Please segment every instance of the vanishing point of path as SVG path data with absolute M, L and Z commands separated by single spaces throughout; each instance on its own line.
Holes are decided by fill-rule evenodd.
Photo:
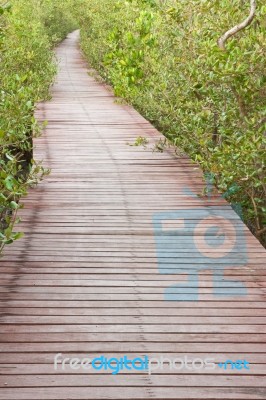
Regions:
M 74 32 L 59 47 L 60 70 L 52 92 L 52 100 L 39 105 L 37 115 L 40 121 L 49 121 L 42 137 L 35 140 L 35 159 L 44 159 L 44 165 L 51 168 L 51 174 L 36 188 L 31 190 L 20 213 L 23 222 L 18 228 L 26 233 L 24 238 L 6 249 L 1 265 L 0 372 L 0 400 L 131 399 L 265 399 L 266 341 L 265 251 L 223 199 L 215 198 L 202 200 L 198 195 L 204 187 L 200 171 L 186 157 L 174 156 L 169 150 L 161 154 L 150 150 L 162 135 L 131 107 L 118 103 L 109 89 L 89 75 L 78 47 L 78 33 Z M 54 357 L 58 352 L 67 357 L 129 357 L 206 358 L 214 358 L 216 363 L 246 359 L 251 369 L 225 369 L 216 365 L 214 370 L 192 369 L 171 370 L 166 366 L 153 372 L 125 370 L 115 376 L 108 371 L 54 370 Z M 233 245 L 231 254 L 212 255 L 216 250 L 212 243 L 218 234 L 207 224 L 218 216 L 221 224 L 229 229 L 227 237 L 222 239 L 218 247 Z M 147 148 L 131 146 L 139 135 L 149 140 Z M 206 230 L 208 238 L 206 248 L 201 240 Z M 233 239 L 234 226 L 237 233 Z

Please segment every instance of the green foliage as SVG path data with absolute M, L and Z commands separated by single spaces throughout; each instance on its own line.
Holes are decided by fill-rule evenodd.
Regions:
M 18 208 L 21 207 L 19 199 L 27 194 L 28 187 L 35 185 L 38 181 L 47 171 L 35 162 L 32 158 L 32 137 L 40 133 L 40 129 L 34 117 L 35 103 L 49 97 L 49 88 L 56 72 L 56 67 L 52 47 L 55 43 L 64 38 L 67 32 L 75 28 L 67 10 L 65 20 L 62 12 L 69 2 L 46 0 L 42 1 L 32 0 L 15 0 L 10 3 L 0 6 L 0 48 L 1 52 L 0 59 L 0 252 L 5 244 L 9 244 L 23 235 L 13 232 L 14 225 L 19 221 L 16 216 Z
M 43 4 L 41 16 L 41 20 L 44 25 L 45 31 L 53 45 L 56 44 L 64 39 L 68 33 L 78 28 L 72 12 L 73 2 L 72 0 L 44 0 Z
M 244 217 L 253 231 L 259 236 L 266 223 L 265 140 L 265 96 L 266 92 L 265 53 L 265 20 L 266 8 L 262 0 L 258 0 L 255 19 L 249 27 L 230 38 L 226 45 L 227 51 L 222 51 L 217 44 L 217 40 L 225 31 L 245 19 L 249 12 L 249 3 L 238 0 L 211 1 L 207 0 L 180 1 L 170 0 L 132 0 L 128 1 L 122 0 L 77 0 L 75 10 L 81 26 L 82 49 L 90 62 L 115 89 L 115 93 L 134 105 L 147 118 L 152 122 L 177 146 L 181 147 L 191 158 L 202 166 L 203 170 L 213 174 L 217 187 L 224 193 L 235 184 L 239 188 L 227 197 L 231 201 L 240 203 L 244 210 Z
M 145 148 L 146 146 L 149 142 L 147 138 L 140 136 L 138 136 L 135 141 L 136 142 L 130 143 L 127 144 L 130 146 L 134 146 L 138 147 L 139 146 L 143 146 Z

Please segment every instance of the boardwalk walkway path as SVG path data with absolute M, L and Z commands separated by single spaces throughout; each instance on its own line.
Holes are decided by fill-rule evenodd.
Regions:
M 30 191 L 21 214 L 25 238 L 7 248 L 1 263 L 0 374 L 0 400 L 58 399 L 265 399 L 266 341 L 265 251 L 222 199 L 203 200 L 196 196 L 203 188 L 201 173 L 186 157 L 176 157 L 169 151 L 160 153 L 149 150 L 162 135 L 131 107 L 117 103 L 110 90 L 90 76 L 78 48 L 78 35 L 75 31 L 59 47 L 60 70 L 52 92 L 52 100 L 39 106 L 38 118 L 49 122 L 42 137 L 36 140 L 35 158 L 44 160 L 44 165 L 51 168 L 51 174 L 37 188 Z M 214 358 L 216 363 L 241 359 L 250 363 L 250 369 L 224 369 L 218 366 L 213 370 L 183 370 L 157 369 L 150 375 L 145 371 L 125 371 L 113 376 L 110 371 L 76 370 L 54 370 L 54 355 L 61 352 L 64 357 L 138 357 L 165 357 Z M 232 254 L 222 259 L 210 255 L 215 249 L 211 243 L 200 253 L 203 244 L 200 240 L 209 221 L 206 216 L 216 219 L 215 212 L 220 215 L 220 221 L 228 231 L 229 243 L 221 239 L 221 248 L 232 245 Z M 146 137 L 149 141 L 147 148 L 132 146 L 138 136 Z M 236 252 L 241 262 L 235 268 L 230 267 Z M 235 248 L 231 224 L 225 222 L 227 217 L 236 228 Z M 215 238 L 215 231 L 208 228 L 209 241 Z

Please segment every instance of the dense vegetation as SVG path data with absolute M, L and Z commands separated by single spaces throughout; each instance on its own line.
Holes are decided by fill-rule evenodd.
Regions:
M 28 187 L 35 184 L 46 171 L 32 159 L 32 136 L 38 134 L 40 130 L 34 118 L 34 109 L 37 102 L 49 97 L 49 87 L 56 73 L 56 66 L 52 49 L 54 45 L 64 38 L 67 33 L 74 29 L 72 18 L 68 11 L 67 0 L 58 1 L 48 0 L 39 1 L 35 0 L 14 0 L 11 4 L 7 3 L 0 6 L 0 143 L 0 251 L 4 244 L 9 243 L 20 237 L 21 233 L 13 233 L 14 225 L 17 221 L 16 212 L 19 207 L 19 200 L 21 196 L 26 194 Z
M 80 23 L 82 48 L 89 61 L 114 88 L 116 94 L 131 103 L 175 144 L 181 148 L 206 171 L 210 173 L 221 192 L 227 192 L 229 201 L 240 203 L 244 211 L 244 216 L 250 227 L 261 240 L 265 232 L 266 216 L 265 147 L 265 96 L 266 92 L 265 49 L 266 38 L 265 34 L 266 8 L 262 0 L 258 0 L 255 18 L 249 26 L 227 41 L 225 51 L 218 47 L 217 41 L 222 34 L 248 16 L 249 12 L 249 2 L 240 0 L 195 0 L 191 1 L 183 0 L 92 0 L 88 1 L 77 0 L 75 9 Z

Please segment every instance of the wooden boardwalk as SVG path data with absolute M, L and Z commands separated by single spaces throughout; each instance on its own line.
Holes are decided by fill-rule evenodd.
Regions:
M 59 399 L 265 399 L 266 341 L 265 251 L 222 199 L 203 200 L 193 194 L 203 189 L 201 173 L 186 157 L 176 157 L 169 151 L 159 153 L 131 145 L 139 135 L 148 138 L 150 149 L 162 135 L 131 107 L 119 104 L 109 90 L 90 76 L 78 48 L 78 35 L 75 31 L 59 47 L 60 71 L 52 92 L 53 99 L 39 106 L 38 119 L 50 121 L 42 137 L 36 140 L 35 158 L 42 159 L 52 172 L 25 200 L 25 207 L 20 214 L 23 220 L 19 228 L 26 233 L 25 238 L 6 249 L 1 265 L 0 374 L 0 400 Z M 228 361 L 245 360 L 250 363 L 250 369 L 223 369 L 218 366 L 213 370 L 171 370 L 166 366 L 153 372 L 125 370 L 114 376 L 109 371 L 54 369 L 54 357 L 58 352 L 67 357 L 91 358 L 102 355 L 109 357 L 165 357 L 214 358 L 216 363 Z M 230 218 L 237 227 L 244 264 L 233 268 L 216 258 L 208 265 L 209 256 L 200 256 L 193 242 L 194 223 L 213 210 Z M 217 271 L 225 272 L 225 278 L 237 281 L 247 289 L 247 293 L 232 298 L 230 285 L 218 280 Z M 173 235 L 172 210 L 177 218 L 175 230 L 181 229 L 182 234 Z M 174 301 L 170 301 L 169 286 L 179 286 L 179 295 L 173 290 Z M 204 223 L 197 227 L 197 238 L 203 237 Z M 184 215 L 184 225 L 178 225 L 178 216 Z M 214 283 L 223 296 L 214 293 Z M 166 220 L 165 225 L 159 223 L 161 218 Z M 196 298 L 197 284 L 199 291 L 198 302 Z M 195 278 L 199 271 L 199 284 Z

